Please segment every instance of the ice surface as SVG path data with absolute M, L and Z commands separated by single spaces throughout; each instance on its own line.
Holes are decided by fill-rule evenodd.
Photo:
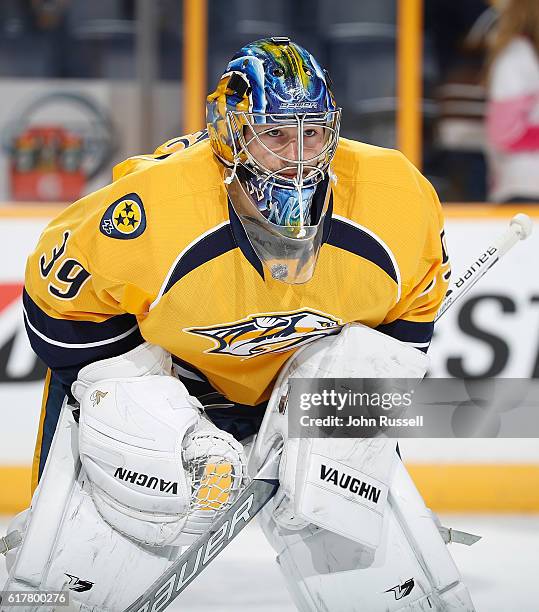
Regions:
M 450 545 L 451 552 L 470 590 L 478 612 L 538 612 L 539 603 L 539 515 L 459 515 L 441 515 L 441 524 L 484 536 L 482 540 L 470 547 L 454 544 Z M 172 612 L 290 612 L 295 611 L 274 560 L 274 553 L 265 540 L 257 524 L 250 524 L 175 602 L 168 610 Z M 0 534 L 4 534 L 10 517 L 0 517 Z M 5 568 L 0 557 L 0 585 L 5 581 Z

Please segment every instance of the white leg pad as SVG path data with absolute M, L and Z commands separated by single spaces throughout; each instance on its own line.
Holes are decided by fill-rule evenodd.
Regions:
M 277 560 L 295 604 L 300 612 L 394 612 L 401 611 L 418 612 L 422 611 L 473 612 L 474 608 L 469 594 L 432 518 L 403 464 L 400 461 L 390 486 L 389 505 L 385 512 L 381 543 L 375 551 L 329 531 L 310 525 L 300 531 L 290 531 L 279 527 L 271 517 L 271 503 L 262 511 L 260 520 L 267 538 L 278 554 Z
M 33 498 L 29 519 L 22 543 L 16 550 L 16 555 L 4 591 L 20 590 L 25 591 L 70 589 L 70 596 L 75 609 L 109 612 L 123 610 L 139 596 L 168 568 L 182 551 L 178 546 L 151 547 L 141 545 L 118 533 L 100 518 L 90 495 L 89 483 L 79 461 L 77 428 L 70 409 L 64 405 L 40 485 Z M 0 612 L 20 612 L 20 607 L 9 607 L 3 604 Z M 91 583 L 91 588 L 84 592 L 79 591 L 80 581 Z M 31 606 L 25 612 L 35 612 Z M 39 612 L 45 609 L 41 605 Z

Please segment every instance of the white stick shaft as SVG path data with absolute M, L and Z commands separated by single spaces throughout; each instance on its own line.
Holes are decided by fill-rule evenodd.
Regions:
M 497 239 L 478 257 L 474 261 L 458 279 L 452 283 L 446 294 L 446 296 L 436 316 L 435 322 L 457 301 L 463 297 L 490 268 L 514 246 L 519 241 L 528 237 L 530 231 L 525 231 L 522 225 L 512 222 L 508 230 Z

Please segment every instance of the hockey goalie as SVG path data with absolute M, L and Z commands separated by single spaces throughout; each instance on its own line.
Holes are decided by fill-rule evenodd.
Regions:
M 68 207 L 48 226 L 28 261 L 23 299 L 25 323 L 32 347 L 49 367 L 34 462 L 34 493 L 30 509 L 15 519 L 6 540 L 9 577 L 5 590 L 70 590 L 73 609 L 106 612 L 123 611 L 230 508 L 273 450 L 281 448 L 280 490 L 262 511 L 263 529 L 276 552 L 293 600 L 303 612 L 474 610 L 470 597 L 447 550 L 436 519 L 425 506 L 399 458 L 395 442 L 387 439 L 297 439 L 289 436 L 285 416 L 279 408 L 289 378 L 422 378 L 435 317 L 445 294 L 450 272 L 445 246 L 441 208 L 431 184 L 399 153 L 339 138 L 340 116 L 327 74 L 309 52 L 286 38 L 269 38 L 246 45 L 234 56 L 207 102 L 207 131 L 169 141 L 152 155 L 133 157 L 114 168 L 114 182 Z M 322 463 L 378 491 L 374 499 L 337 494 L 329 487 L 313 486 L 310 477 Z
M 248 480 L 244 448 L 231 435 L 215 427 L 205 415 L 201 405 L 172 373 L 171 357 L 161 348 L 144 344 L 121 356 L 101 361 L 81 369 L 72 391 L 81 403 L 77 426 L 75 406 L 64 406 L 47 464 L 31 508 L 16 520 L 13 529 L 22 532 L 22 544 L 7 553 L 10 578 L 4 590 L 72 590 L 74 610 L 122 611 L 160 576 L 196 537 L 203 534 L 237 497 Z M 474 610 L 470 597 L 448 552 L 434 516 L 425 506 L 396 452 L 394 440 L 386 438 L 344 439 L 300 439 L 287 437 L 287 419 L 277 405 L 291 377 L 320 378 L 371 378 L 381 373 L 390 378 L 421 378 L 425 372 L 426 356 L 412 347 L 361 325 L 349 325 L 338 334 L 316 342 L 298 352 L 286 365 L 278 380 L 251 454 L 251 469 L 256 472 L 273 448 L 284 446 L 279 472 L 280 490 L 262 512 L 263 531 L 278 554 L 278 562 L 299 611 Z M 320 470 L 321 462 L 382 491 L 374 502 L 315 484 L 309 475 Z

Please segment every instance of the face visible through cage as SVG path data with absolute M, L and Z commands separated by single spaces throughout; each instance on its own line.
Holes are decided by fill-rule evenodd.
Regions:
M 228 112 L 229 128 L 233 136 L 240 162 L 262 180 L 284 188 L 299 189 L 313 185 L 324 179 L 338 142 L 340 110 L 318 113 L 268 115 L 260 113 Z

